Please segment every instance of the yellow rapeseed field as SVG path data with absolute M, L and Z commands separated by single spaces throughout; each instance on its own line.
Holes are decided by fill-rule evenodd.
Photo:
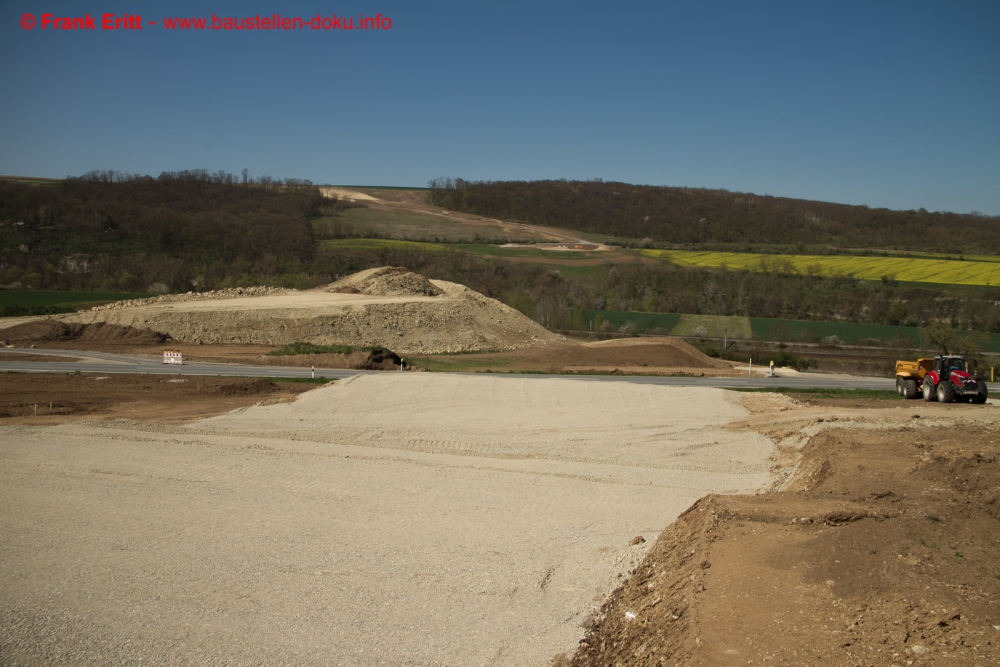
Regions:
M 721 268 L 828 276 L 848 276 L 868 280 L 879 280 L 888 277 L 899 281 L 988 286 L 1000 285 L 1000 262 L 991 257 L 959 259 L 898 257 L 873 257 L 838 255 L 784 255 L 726 252 L 677 251 L 673 250 L 641 250 L 642 254 L 683 266 Z

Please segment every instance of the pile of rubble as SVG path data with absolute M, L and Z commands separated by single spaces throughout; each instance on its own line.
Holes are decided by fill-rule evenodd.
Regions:
M 340 293 L 362 294 L 374 296 L 439 296 L 444 292 L 426 278 L 403 267 L 380 267 L 359 272 L 321 288 L 325 291 Z
M 109 310 L 116 310 L 153 305 L 186 301 L 209 300 L 216 300 L 251 297 L 280 295 L 297 291 L 291 289 L 261 286 L 230 288 L 201 292 L 189 292 L 181 294 L 169 294 L 145 298 L 120 301 L 94 307 L 90 310 L 96 311 Z

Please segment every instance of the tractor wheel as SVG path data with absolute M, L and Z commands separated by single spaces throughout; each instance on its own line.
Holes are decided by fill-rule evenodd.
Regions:
M 915 380 L 908 378 L 903 381 L 903 394 L 906 399 L 917 399 L 920 395 L 920 391 L 915 381 Z
M 896 386 L 896 391 L 901 397 L 905 395 L 903 384 L 903 378 L 897 377 L 895 382 Z
M 951 403 L 955 401 L 956 394 L 954 385 L 948 381 L 938 383 L 937 392 L 937 397 L 939 402 L 944 403 Z
M 936 386 L 930 379 L 925 379 L 922 389 L 923 398 L 927 402 L 932 402 L 937 400 Z
M 988 390 L 987 386 L 985 382 L 980 379 L 977 383 L 977 394 L 972 398 L 972 402 L 978 404 L 984 404 L 988 397 Z

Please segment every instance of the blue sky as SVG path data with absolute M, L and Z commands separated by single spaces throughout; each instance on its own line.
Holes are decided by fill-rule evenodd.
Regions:
M 646 184 L 714 188 L 876 206 L 1000 214 L 1000 2 L 766 2 L 537 3 L 290 2 L 125 2 L 90 0 L 36 2 L 0 0 L 0 90 L 4 90 L 0 143 L 0 173 L 60 177 L 102 168 L 142 173 L 197 168 L 310 179 L 316 183 L 421 186 L 438 176 L 486 179 L 599 178 Z M 272 15 L 390 16 L 393 27 L 383 31 L 167 31 L 162 17 Z M 162 24 L 137 31 L 60 32 L 40 29 L 41 13 L 67 16 L 136 13 Z M 23 30 L 19 20 L 27 12 L 39 18 L 34 30 Z

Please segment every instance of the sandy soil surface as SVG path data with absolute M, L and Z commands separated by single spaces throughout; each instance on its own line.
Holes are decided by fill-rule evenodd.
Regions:
M 725 425 L 751 417 L 729 391 L 554 380 L 411 374 L 357 377 L 301 395 L 295 402 L 258 406 L 180 427 L 130 420 L 0 426 L 0 628 L 0 654 L 8 664 L 269 664 L 544 665 L 555 654 L 573 649 L 582 633 L 581 624 L 637 564 L 656 535 L 693 501 L 707 493 L 753 492 L 772 484 L 778 451 L 769 438 Z
M 750 394 L 744 401 L 759 413 L 729 427 L 768 433 L 779 442 L 783 460 L 800 457 L 802 466 L 781 492 L 741 497 L 710 496 L 700 500 L 663 533 L 629 582 L 610 600 L 575 655 L 557 656 L 556 665 L 957 665 L 1000 665 L 1000 408 L 990 406 L 874 403 L 862 410 L 845 405 L 808 405 Z

